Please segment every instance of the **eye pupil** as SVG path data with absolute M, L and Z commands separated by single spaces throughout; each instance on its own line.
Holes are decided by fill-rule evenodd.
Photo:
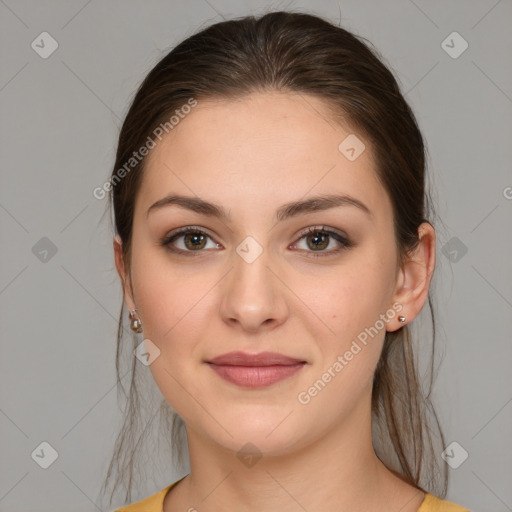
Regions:
M 315 240 L 313 247 L 319 249 L 317 248 L 323 249 L 328 246 L 328 239 L 329 235 L 325 233 L 319 232 L 315 232 L 313 233 L 307 237 L 308 241 L 311 239 Z M 321 242 L 317 245 L 317 240 Z M 323 239 L 323 242 L 320 241 L 321 240 L 319 239 Z
M 203 248 L 205 244 L 205 237 L 203 234 L 199 233 L 189 233 L 185 235 L 185 245 L 190 249 L 195 250 Z M 188 246 L 188 242 L 192 241 L 192 246 Z M 201 245 L 195 245 L 198 241 Z

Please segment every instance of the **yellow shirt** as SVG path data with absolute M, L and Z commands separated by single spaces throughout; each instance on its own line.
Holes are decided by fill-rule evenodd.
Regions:
M 184 477 L 158 492 L 143 500 L 121 508 L 114 510 L 114 512 L 163 512 L 163 504 L 165 496 L 170 489 L 185 477 Z M 425 497 L 417 512 L 470 512 L 469 510 L 451 502 L 441 499 L 430 493 L 426 493 Z

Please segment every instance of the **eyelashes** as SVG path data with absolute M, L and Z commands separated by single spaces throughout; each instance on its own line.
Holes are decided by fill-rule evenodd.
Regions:
M 314 239 L 318 239 L 319 236 L 330 239 L 333 239 L 339 243 L 339 247 L 337 249 L 326 251 L 306 251 L 311 253 L 312 256 L 326 256 L 335 253 L 337 253 L 354 245 L 344 236 L 337 232 L 323 226 L 321 227 L 311 227 L 301 234 L 298 240 L 299 243 L 303 239 L 307 240 L 310 236 Z M 292 244 L 296 246 L 296 243 Z
M 160 243 L 167 250 L 172 253 L 182 255 L 189 257 L 195 257 L 205 252 L 206 242 L 208 239 L 212 240 L 214 248 L 221 248 L 220 244 L 217 244 L 207 232 L 197 226 L 187 226 L 172 233 L 163 238 Z M 308 257 L 325 257 L 340 253 L 354 245 L 347 237 L 338 232 L 323 226 L 313 226 L 302 232 L 297 241 L 292 244 L 292 248 L 304 239 L 306 239 L 306 245 L 310 239 L 315 241 L 313 247 L 322 247 L 326 240 L 328 246 L 333 239 L 338 243 L 338 247 L 327 251 L 323 250 L 308 250 L 298 249 L 306 253 Z M 184 245 L 185 249 L 179 248 L 172 244 L 181 238 L 184 240 Z M 191 242 L 195 249 L 188 249 L 186 244 Z M 316 245 L 319 240 L 320 244 Z
M 204 247 L 202 247 L 192 250 L 186 250 L 177 248 L 172 245 L 177 239 L 185 237 L 185 238 L 194 240 L 211 238 L 210 235 L 200 228 L 194 226 L 190 226 L 185 228 L 181 228 L 177 231 L 169 235 L 162 240 L 161 244 L 167 248 L 170 252 L 179 253 L 184 253 L 188 256 L 186 253 L 193 253 L 189 256 L 196 256 L 198 252 L 204 252 L 200 250 Z M 192 234 L 196 236 L 193 237 L 187 237 Z M 217 246 L 220 244 L 216 244 Z

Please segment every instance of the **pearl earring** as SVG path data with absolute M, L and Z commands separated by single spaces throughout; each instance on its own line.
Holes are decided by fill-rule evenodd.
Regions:
M 129 311 L 129 316 L 131 321 L 130 323 L 130 327 L 134 332 L 141 333 L 142 331 L 142 324 L 140 319 L 136 318 L 135 313 L 138 310 L 134 309 Z

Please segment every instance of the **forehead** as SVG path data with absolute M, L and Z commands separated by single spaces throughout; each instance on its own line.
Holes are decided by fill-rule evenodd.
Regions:
M 171 192 L 199 196 L 204 199 L 236 206 L 251 205 L 261 208 L 269 208 L 310 195 L 326 193 L 339 193 L 351 195 L 365 202 L 373 211 L 392 208 L 376 175 L 376 166 L 370 145 L 363 135 L 352 130 L 350 126 L 335 121 L 328 105 L 316 96 L 276 92 L 272 93 L 256 93 L 234 100 L 221 99 L 201 101 L 152 149 L 146 158 L 144 175 L 138 195 L 136 209 L 147 209 L 149 205 Z

